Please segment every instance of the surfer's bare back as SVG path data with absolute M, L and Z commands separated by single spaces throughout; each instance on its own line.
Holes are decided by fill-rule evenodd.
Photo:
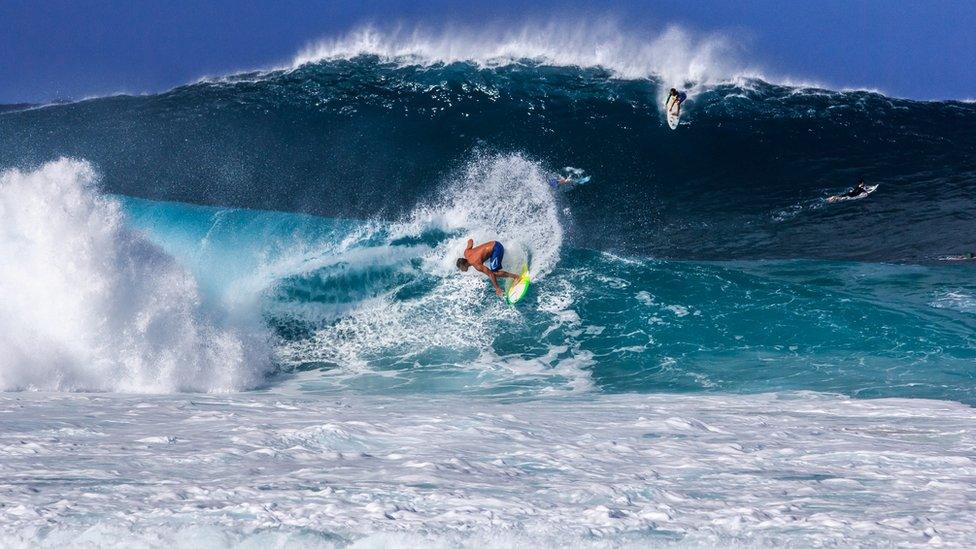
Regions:
M 497 277 L 511 278 L 517 281 L 520 277 L 511 273 L 501 270 L 504 248 L 499 241 L 489 241 L 475 247 L 473 239 L 468 239 L 467 244 L 462 257 L 457 259 L 456 264 L 459 271 L 466 272 L 470 266 L 487 275 L 495 289 L 497 295 L 501 296 L 504 292 L 497 281 Z

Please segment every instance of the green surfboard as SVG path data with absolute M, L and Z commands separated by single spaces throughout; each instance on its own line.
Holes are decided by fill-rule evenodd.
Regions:
M 528 271 L 528 266 L 524 265 L 520 277 L 520 278 L 509 286 L 505 293 L 506 300 L 510 305 L 514 305 L 524 298 L 528 290 L 531 283 Z

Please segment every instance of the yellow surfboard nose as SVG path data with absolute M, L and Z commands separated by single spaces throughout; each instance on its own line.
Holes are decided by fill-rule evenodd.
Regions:
M 519 302 L 526 294 L 531 283 L 528 270 L 528 266 L 524 265 L 520 275 L 519 279 L 510 285 L 506 292 L 506 300 L 509 304 L 513 305 Z

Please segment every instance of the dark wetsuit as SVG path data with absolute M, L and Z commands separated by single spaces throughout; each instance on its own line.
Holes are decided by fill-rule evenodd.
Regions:
M 867 193 L 867 190 L 859 186 L 857 186 L 848 192 L 842 195 L 848 197 L 856 197 Z

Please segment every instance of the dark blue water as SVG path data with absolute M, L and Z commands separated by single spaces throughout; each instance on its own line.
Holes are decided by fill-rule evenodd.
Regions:
M 889 98 L 876 93 L 798 89 L 749 80 L 693 92 L 678 132 L 667 129 L 659 103 L 662 83 L 654 80 L 620 80 L 601 70 L 521 64 L 483 70 L 462 63 L 430 67 L 398 66 L 362 57 L 307 65 L 295 70 L 188 85 L 159 95 L 113 97 L 4 114 L 0 119 L 0 165 L 31 165 L 64 155 L 86 158 L 101 170 L 106 190 L 136 197 L 299 212 L 338 217 L 397 219 L 442 185 L 447 175 L 469 163 L 473 151 L 522 154 L 548 169 L 574 165 L 593 175 L 593 184 L 564 197 L 574 219 L 567 238 L 572 246 L 681 259 L 804 258 L 876 260 L 916 260 L 975 247 L 972 206 L 976 166 L 976 104 L 955 102 L 926 103 Z M 852 185 L 860 175 L 882 187 L 870 201 L 822 209 L 820 199 Z

